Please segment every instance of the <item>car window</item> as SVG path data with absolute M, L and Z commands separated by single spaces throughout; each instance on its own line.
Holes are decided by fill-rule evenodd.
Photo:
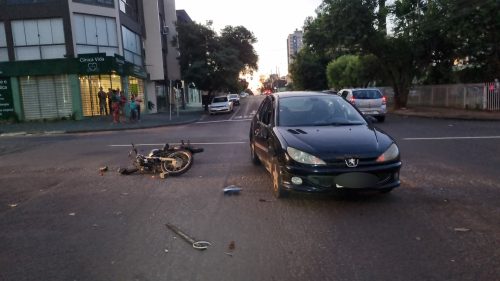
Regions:
M 268 125 L 271 123 L 272 117 L 272 102 L 270 98 L 266 98 L 263 102 L 262 106 L 259 113 L 259 120 L 261 120 L 264 124 Z
M 239 97 L 235 94 L 232 94 L 228 96 L 230 97 L 228 98 L 232 99 L 236 99 Z
M 279 105 L 278 122 L 279 126 L 326 126 L 330 125 L 334 126 L 367 124 L 364 119 L 354 107 L 343 99 L 336 96 L 302 96 L 298 97 L 285 97 L 280 99 Z
M 342 91 L 341 95 L 343 98 L 347 98 L 347 97 L 349 93 L 348 91 Z
M 228 98 L 226 97 L 214 97 L 213 101 L 214 103 L 221 102 L 227 102 L 228 100 Z
M 382 98 L 382 94 L 377 90 L 368 90 L 365 89 L 361 90 L 355 90 L 353 91 L 353 95 L 355 99 L 380 99 Z

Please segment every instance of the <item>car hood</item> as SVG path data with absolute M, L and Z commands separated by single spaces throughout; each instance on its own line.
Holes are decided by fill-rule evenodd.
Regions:
M 351 156 L 359 158 L 373 158 L 377 157 L 385 151 L 394 141 L 386 134 L 380 130 L 368 125 L 354 125 L 352 126 L 297 127 L 278 127 L 276 131 L 281 136 L 280 139 L 286 143 L 285 149 L 289 146 L 317 156 L 324 160 L 334 160 Z
M 212 103 L 209 105 L 214 106 L 228 106 L 229 104 L 229 102 L 214 102 L 216 103 Z

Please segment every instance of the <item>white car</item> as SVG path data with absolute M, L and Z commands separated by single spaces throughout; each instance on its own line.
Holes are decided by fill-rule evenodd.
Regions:
M 337 94 L 341 96 L 348 101 L 357 107 L 362 114 L 368 116 L 372 116 L 376 118 L 379 122 L 384 122 L 387 111 L 387 103 L 386 98 L 378 89 L 374 88 L 357 88 L 353 89 L 344 89 L 340 90 Z
M 212 99 L 212 100 L 208 107 L 208 108 L 210 115 L 218 113 L 228 113 L 233 111 L 233 102 L 228 99 L 228 96 L 217 96 Z
M 228 94 L 228 99 L 233 102 L 233 105 L 240 105 L 240 98 L 238 94 Z

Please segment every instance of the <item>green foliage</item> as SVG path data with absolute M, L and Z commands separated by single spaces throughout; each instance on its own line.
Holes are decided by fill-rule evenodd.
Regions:
M 210 27 L 195 23 L 179 23 L 177 27 L 180 55 L 179 60 L 181 68 L 181 75 L 184 80 L 195 83 L 199 89 L 207 91 L 210 93 L 216 91 L 224 91 L 239 92 L 241 85 L 239 82 L 239 77 L 241 73 L 250 73 L 257 69 L 257 65 L 258 57 L 252 45 L 257 42 L 253 34 L 245 28 L 241 26 L 234 27 L 228 26 L 223 29 L 219 37 Z
M 327 82 L 325 69 L 326 69 L 327 62 L 326 58 L 311 52 L 308 47 L 304 47 L 299 52 L 295 58 L 294 62 L 289 67 L 289 71 L 293 81 L 294 90 L 321 90 L 327 88 Z

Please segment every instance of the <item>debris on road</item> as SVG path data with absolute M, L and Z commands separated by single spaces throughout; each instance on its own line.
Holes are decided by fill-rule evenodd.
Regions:
M 225 195 L 239 195 L 239 194 L 242 189 L 242 188 L 239 187 L 234 185 L 231 185 L 224 188 L 223 191 Z
M 16 203 L 11 204 L 7 205 L 12 208 L 14 208 L 18 206 L 18 204 Z
M 461 227 L 457 228 L 454 228 L 454 231 L 459 232 L 466 232 L 470 231 L 470 229 Z
M 73 212 L 68 214 L 70 216 L 75 216 L 77 214 Z
M 260 197 L 259 202 L 273 202 L 277 200 L 263 199 L 261 198 Z
M 101 173 L 102 172 L 107 172 L 108 170 L 108 166 L 104 166 L 99 169 Z
M 187 242 L 191 244 L 193 248 L 197 249 L 198 250 L 204 250 L 208 248 L 208 246 L 211 246 L 211 243 L 207 241 L 197 241 L 193 238 L 189 236 L 174 225 L 167 223 L 166 226 L 171 230 L 182 238 Z

